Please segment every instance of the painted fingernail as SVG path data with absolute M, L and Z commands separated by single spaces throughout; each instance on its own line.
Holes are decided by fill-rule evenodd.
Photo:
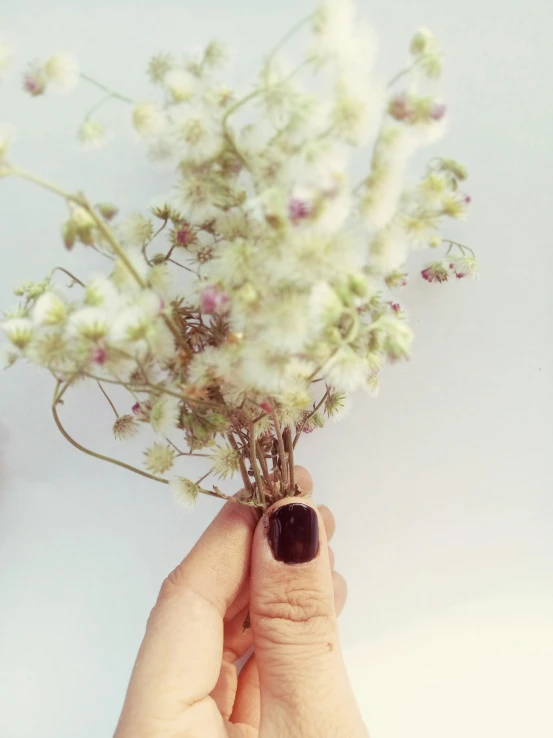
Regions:
M 309 562 L 315 558 L 319 549 L 319 536 L 318 517 L 315 509 L 302 503 L 291 503 L 282 506 L 270 513 L 267 532 L 268 540 L 274 558 L 278 561 L 288 564 L 297 564 Z

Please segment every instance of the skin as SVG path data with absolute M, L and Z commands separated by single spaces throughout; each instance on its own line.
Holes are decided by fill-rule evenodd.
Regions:
M 114 738 L 368 738 L 347 678 L 340 648 L 336 619 L 346 601 L 346 582 L 334 569 L 334 555 L 328 545 L 336 527 L 332 514 L 324 505 L 318 508 L 320 546 L 318 555 L 310 563 L 290 565 L 274 560 L 266 538 L 266 515 L 258 522 L 251 509 L 228 502 L 186 558 L 166 579 L 150 616 Z M 312 492 L 312 479 L 306 470 L 296 467 L 296 478 L 304 496 Z M 238 676 L 235 662 L 253 647 L 254 651 Z M 252 628 L 244 630 L 243 623 L 249 611 Z M 273 509 L 292 501 L 280 500 Z M 313 506 L 308 496 L 301 501 Z

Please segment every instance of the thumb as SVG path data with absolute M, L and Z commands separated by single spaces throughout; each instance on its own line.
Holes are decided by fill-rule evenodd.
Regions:
M 278 502 L 263 516 L 256 529 L 253 541 L 250 599 L 250 616 L 261 691 L 261 714 L 260 735 L 269 737 L 286 735 L 310 738 L 331 735 L 341 738 L 353 738 L 367 736 L 349 684 L 340 649 L 335 609 L 332 576 L 324 524 L 317 509 L 308 501 L 288 498 Z

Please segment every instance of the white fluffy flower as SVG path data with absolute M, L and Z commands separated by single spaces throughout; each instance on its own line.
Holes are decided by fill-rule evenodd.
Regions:
M 402 267 L 407 258 L 409 247 L 409 243 L 405 233 L 399 226 L 393 224 L 376 233 L 371 243 L 370 249 L 371 263 L 380 273 L 387 273 Z
M 26 318 L 13 318 L 2 323 L 2 327 L 7 337 L 17 348 L 22 349 L 26 348 L 33 338 L 34 334 L 34 327 L 32 321 Z
M 152 221 L 139 213 L 133 213 L 124 220 L 120 225 L 118 231 L 122 241 L 126 244 L 137 246 L 141 246 L 146 242 L 150 240 L 154 232 Z M 146 263 L 143 257 L 142 262 Z
M 3 77 L 5 72 L 11 64 L 14 54 L 14 47 L 10 44 L 4 40 L 0 38 L 0 81 Z
M 361 204 L 361 213 L 367 225 L 378 228 L 383 228 L 391 219 L 397 210 L 404 185 L 405 169 L 409 159 L 419 145 L 419 139 L 412 129 L 392 128 L 384 131 L 378 144 L 377 159 L 377 171 Z
M 165 117 L 162 110 L 155 104 L 147 102 L 143 102 L 135 105 L 132 112 L 132 123 L 134 128 L 141 137 L 149 137 L 157 135 L 161 133 L 165 126 Z
M 174 476 L 169 483 L 169 487 L 175 499 L 186 509 L 194 509 L 196 506 L 198 498 L 200 493 L 198 485 L 190 480 L 182 477 Z
M 135 305 L 128 307 L 115 316 L 110 328 L 110 338 L 116 343 L 132 342 L 146 339 L 151 334 L 154 322 L 152 317 L 146 313 L 143 309 Z
M 101 122 L 88 118 L 82 123 L 78 131 L 78 137 L 85 148 L 90 149 L 100 148 L 108 142 L 109 136 L 105 127 Z
M 149 415 L 150 423 L 155 432 L 163 436 L 167 436 L 178 426 L 180 418 L 181 408 L 180 399 L 171 396 L 167 396 L 161 398 L 153 405 Z
M 2 161 L 6 154 L 12 142 L 14 137 L 14 132 L 15 130 L 12 125 L 2 124 L 0 126 L 0 162 Z
M 184 219 L 196 224 L 201 224 L 206 221 L 213 219 L 220 215 L 221 211 L 214 202 L 214 193 L 209 183 L 200 177 L 189 176 L 181 179 L 167 198 L 170 204 Z
M 150 268 L 141 250 L 138 245 L 126 247 L 125 252 L 126 260 L 119 258 L 115 261 L 114 271 L 112 277 L 114 283 L 117 288 L 123 292 L 134 293 L 139 292 L 141 289 L 136 280 L 135 273 L 145 282 Z M 129 263 L 133 271 L 128 268 Z
M 156 443 L 144 452 L 146 468 L 154 474 L 163 474 L 171 469 L 174 463 L 175 457 L 175 452 L 171 447 L 157 443 Z
M 349 53 L 349 46 L 355 27 L 355 21 L 356 9 L 354 0 L 324 0 L 315 16 L 315 32 L 317 56 L 323 60 L 328 57 L 339 59 L 344 55 Z
M 315 330 L 321 330 L 329 326 L 334 325 L 344 311 L 344 307 L 341 300 L 331 286 L 326 282 L 319 282 L 312 289 L 309 299 L 309 310 L 310 322 Z
M 67 305 L 58 295 L 53 292 L 47 292 L 37 299 L 33 312 L 33 317 L 36 322 L 42 325 L 55 325 L 64 323 L 67 318 Z
M 121 298 L 115 286 L 111 280 L 101 275 L 90 280 L 85 289 L 84 298 L 84 302 L 87 306 L 94 307 L 101 307 L 110 312 L 114 312 L 121 307 Z
M 174 102 L 186 102 L 192 98 L 196 90 L 197 83 L 193 76 L 183 69 L 175 68 L 167 72 L 164 76 L 163 82 L 171 94 Z
M 233 476 L 239 469 L 239 454 L 232 448 L 228 446 L 222 446 L 212 453 L 210 457 L 214 473 L 221 478 L 225 478 Z
M 100 308 L 90 307 L 86 307 L 73 313 L 70 318 L 70 325 L 72 330 L 78 337 L 94 341 L 104 338 L 108 333 L 110 329 L 110 320 L 107 312 Z
M 308 379 L 312 374 L 315 368 L 311 362 L 295 358 L 286 353 L 276 351 L 267 346 L 252 342 L 243 352 L 238 373 L 239 380 L 246 387 L 252 390 L 271 395 L 277 395 L 289 391 L 303 389 Z
M 352 392 L 361 386 L 366 380 L 368 372 L 368 365 L 364 358 L 360 356 L 350 346 L 345 346 L 341 348 L 329 362 L 325 370 L 325 375 L 332 386 L 339 391 L 348 392 Z
M 139 424 L 134 416 L 128 414 L 120 416 L 114 421 L 113 430 L 114 437 L 118 440 L 124 440 L 135 437 L 139 430 Z
M 208 385 L 215 381 L 221 380 L 229 377 L 232 371 L 232 358 L 228 352 L 224 348 L 206 347 L 202 352 L 196 353 L 192 359 L 188 368 L 188 379 L 191 384 L 201 387 Z
M 80 73 L 80 68 L 78 60 L 74 54 L 62 52 L 49 57 L 44 64 L 44 72 L 48 82 L 52 84 L 54 88 L 64 92 L 68 92 L 74 89 L 78 84 Z
M 184 104 L 172 109 L 170 116 L 170 124 L 172 134 L 182 147 L 183 156 L 188 159 L 199 162 L 213 158 L 220 150 L 223 144 L 221 128 L 213 118 L 212 113 L 203 107 L 199 106 L 190 107 L 189 105 Z

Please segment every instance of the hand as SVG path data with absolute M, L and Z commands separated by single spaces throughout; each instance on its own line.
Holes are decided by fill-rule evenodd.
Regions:
M 316 509 L 308 499 L 289 498 L 276 503 L 258 523 L 252 509 L 228 502 L 183 562 L 167 578 L 148 621 L 146 633 L 137 658 L 115 738 L 325 738 L 367 738 L 348 680 L 339 645 L 336 616 L 345 603 L 346 585 L 342 577 L 333 571 L 333 555 L 327 544 L 335 528 L 333 516 L 327 508 Z M 296 478 L 304 495 L 312 491 L 312 480 L 306 471 L 297 467 Z M 253 645 L 254 651 L 238 677 L 235 662 Z M 249 611 L 251 628 L 243 628 Z

